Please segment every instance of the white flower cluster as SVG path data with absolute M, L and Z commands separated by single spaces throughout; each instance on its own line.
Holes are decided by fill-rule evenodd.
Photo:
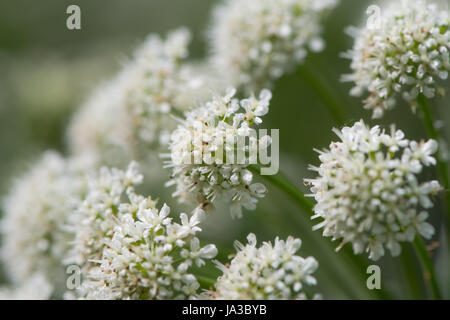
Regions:
M 312 274 L 317 270 L 318 263 L 314 257 L 303 258 L 295 254 L 301 247 L 301 240 L 288 237 L 286 241 L 276 238 L 273 246 L 270 242 L 264 242 L 262 246 L 256 247 L 257 242 L 255 234 L 248 234 L 248 244 L 244 245 L 237 241 L 235 243 L 237 253 L 229 265 L 217 264 L 223 275 L 219 277 L 215 286 L 215 291 L 205 293 L 206 298 L 223 300 L 284 299 L 308 299 L 307 294 L 303 291 L 305 285 L 310 286 L 316 285 L 316 280 Z M 319 298 L 316 294 L 313 298 Z
M 119 212 L 119 207 L 121 203 L 121 199 L 124 195 L 126 191 L 132 192 L 134 186 L 142 183 L 143 177 L 138 170 L 138 164 L 132 161 L 125 172 L 115 168 L 101 167 L 99 174 L 88 176 L 86 190 L 84 197 L 80 198 L 75 206 L 72 214 L 69 218 L 69 227 L 74 236 L 70 250 L 65 260 L 66 264 L 76 264 L 84 266 L 91 260 L 97 260 L 101 258 L 106 239 L 111 239 Z
M 323 235 L 334 239 L 342 239 L 338 249 L 347 243 L 351 243 L 356 254 L 368 251 L 370 259 L 376 260 L 383 256 L 387 247 L 393 256 L 399 255 L 401 251 L 400 241 L 412 241 L 417 233 L 428 239 L 433 235 L 434 229 L 426 220 L 428 216 L 427 210 L 434 206 L 430 198 L 442 189 L 437 181 L 419 182 L 418 177 L 425 167 L 435 165 L 436 161 L 432 155 L 437 149 L 437 143 L 433 140 L 417 142 L 405 139 L 403 132 L 393 127 L 389 135 L 376 126 L 370 128 L 361 120 L 352 126 L 333 131 L 340 137 L 341 142 L 332 142 L 329 150 L 319 151 L 320 167 L 311 166 L 311 170 L 317 171 L 319 175 L 316 179 L 306 179 L 317 202 L 313 218 L 323 219 L 314 229 L 324 228 Z
M 278 78 L 303 61 L 307 54 L 308 50 L 321 51 L 324 47 L 324 43 L 321 37 L 322 30 L 321 21 L 326 13 L 337 5 L 338 0 L 228 0 L 218 7 L 215 13 L 211 33 L 212 61 L 225 76 L 230 83 L 238 87 L 242 86 L 254 90 L 259 90 L 265 87 L 270 87 L 271 81 Z
M 182 202 L 193 200 L 205 208 L 218 198 L 226 200 L 230 205 L 232 217 L 242 217 L 241 206 L 249 210 L 255 209 L 258 198 L 264 197 L 266 190 L 265 186 L 260 183 L 253 183 L 253 173 L 247 169 L 252 154 L 257 154 L 257 146 L 267 148 L 271 142 L 269 136 L 258 138 L 250 134 L 252 124 L 262 124 L 261 116 L 267 114 L 271 97 L 271 92 L 267 90 L 262 90 L 258 98 L 253 96 L 240 101 L 233 97 L 236 91 L 235 89 L 229 89 L 225 96 L 216 97 L 211 101 L 191 111 L 186 113 L 186 117 L 172 134 L 170 146 L 170 159 L 165 166 L 173 168 L 171 179 L 167 184 L 168 186 L 176 184 L 176 191 L 172 194 Z M 239 138 L 249 137 L 249 145 L 246 146 L 238 143 Z M 227 159 L 230 154 L 233 160 Z M 197 139 L 198 134 L 202 135 Z M 238 112 L 241 108 L 243 112 Z
M 134 77 L 130 82 L 126 95 L 126 109 L 131 116 L 135 136 L 138 141 L 148 144 L 159 143 L 163 144 L 167 143 L 171 131 L 177 126 L 173 118 L 173 113 L 181 113 L 188 109 L 201 100 L 201 96 L 205 94 L 208 85 L 204 79 L 193 66 L 185 63 L 188 53 L 188 45 L 190 41 L 190 32 L 183 28 L 170 32 L 165 41 L 155 35 L 150 35 L 143 45 L 136 52 L 133 63 L 130 67 L 136 70 Z
M 137 171 L 136 163 L 132 163 L 126 172 L 114 169 L 108 171 L 105 167 L 97 180 L 91 180 L 89 190 L 81 214 L 85 218 L 79 221 L 76 244 L 82 258 L 81 262 L 87 278 L 83 283 L 79 293 L 81 297 L 89 299 L 186 299 L 198 293 L 199 284 L 195 276 L 187 272 L 194 262 L 199 268 L 205 264 L 204 260 L 216 257 L 217 250 L 214 245 L 201 246 L 196 234 L 202 229 L 198 226 L 204 214 L 201 210 L 196 210 L 190 218 L 184 213 L 180 214 L 181 224 L 173 222 L 169 216 L 170 210 L 165 204 L 159 211 L 151 198 L 136 194 L 131 186 L 140 182 L 143 178 Z M 121 198 L 125 191 L 128 199 L 125 203 Z
M 102 257 L 98 262 L 99 266 L 90 270 L 88 274 L 88 280 L 84 285 L 87 293 L 86 297 L 96 299 L 187 299 L 197 294 L 200 286 L 195 276 L 188 271 L 194 262 L 199 268 L 205 264 L 204 259 L 212 259 L 218 254 L 215 245 L 200 246 L 199 239 L 194 235 L 201 230 L 198 226 L 204 213 L 200 209 L 196 211 L 190 219 L 183 212 L 180 216 L 181 224 L 175 223 L 168 216 L 170 209 L 166 205 L 158 212 L 153 203 L 144 197 L 132 194 L 130 203 L 121 204 L 121 215 L 114 229 L 112 239 L 106 239 Z
M 111 165 L 117 165 L 129 161 L 127 155 L 132 154 L 134 142 L 131 132 L 132 124 L 124 107 L 125 103 L 125 89 L 133 71 L 131 68 L 126 68 L 116 76 L 116 77 L 97 88 L 74 115 L 69 124 L 67 131 L 67 139 L 70 150 L 73 155 L 88 154 L 95 155 L 101 163 L 105 163 Z
M 74 117 L 70 125 L 68 138 L 71 151 L 75 154 L 87 152 L 97 153 L 106 165 L 122 165 L 130 160 L 148 156 L 149 148 L 157 149 L 168 142 L 170 133 L 177 125 L 173 115 L 178 115 L 210 96 L 210 91 L 220 87 L 220 82 L 201 64 L 187 63 L 190 34 L 186 29 L 182 28 L 169 33 L 166 39 L 162 39 L 158 36 L 151 34 L 143 44 L 136 51 L 132 59 L 125 64 L 123 68 L 115 78 L 94 92 L 92 96 Z
M 63 264 L 63 259 L 71 238 L 65 228 L 73 199 L 78 197 L 83 188 L 83 181 L 81 171 L 86 167 L 83 161 L 73 159 L 69 161 L 64 159 L 58 154 L 54 152 L 46 152 L 38 162 L 22 177 L 16 181 L 6 199 L 3 207 L 5 214 L 1 222 L 2 240 L 1 256 L 8 274 L 16 286 L 22 286 L 36 275 L 44 277 L 56 290 L 55 294 L 58 295 L 65 285 L 65 272 Z
M 449 26 L 450 18 L 449 11 L 441 10 L 437 4 L 431 4 L 421 0 L 409 0 L 407 1 L 392 1 L 385 7 L 381 9 L 381 16 L 379 21 L 373 21 L 374 25 L 369 25 L 360 29 L 349 29 L 351 34 L 356 39 L 353 49 L 343 55 L 352 60 L 351 66 L 353 73 L 343 76 L 343 80 L 354 82 L 356 86 L 351 90 L 351 94 L 359 96 L 368 91 L 368 96 L 365 102 L 365 108 L 373 111 L 373 118 L 380 118 L 384 112 L 394 106 L 398 97 L 401 96 L 415 107 L 415 101 L 420 93 L 431 99 L 438 93 L 444 93 L 443 89 L 439 87 L 439 81 L 447 79 L 450 68 L 450 31 Z

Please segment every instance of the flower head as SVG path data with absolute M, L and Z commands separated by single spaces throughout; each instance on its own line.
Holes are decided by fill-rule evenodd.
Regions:
M 351 67 L 352 73 L 343 77 L 344 81 L 354 82 L 355 86 L 350 93 L 359 96 L 368 91 L 368 95 L 365 101 L 365 108 L 373 111 L 373 117 L 377 118 L 382 116 L 385 110 L 392 108 L 396 103 L 398 97 L 402 97 L 414 107 L 418 95 L 422 94 L 429 98 L 433 98 L 437 93 L 444 93 L 438 82 L 448 78 L 448 74 L 450 70 L 450 32 L 449 28 L 450 16 L 448 11 L 440 9 L 437 4 L 431 4 L 421 0 L 410 0 L 406 1 L 391 1 L 386 7 L 382 8 L 379 23 L 358 29 L 353 28 L 349 31 L 355 39 L 354 48 L 344 55 L 352 60 Z
M 227 0 L 224 4 L 218 7 L 214 16 L 214 22 L 210 36 L 212 44 L 212 61 L 226 77 L 229 82 L 236 86 L 243 86 L 255 90 L 270 86 L 271 81 L 290 71 L 297 64 L 301 63 L 307 54 L 308 50 L 321 51 L 324 45 L 321 35 L 322 30 L 321 21 L 325 13 L 336 6 L 339 0 Z
M 36 274 L 45 278 L 55 288 L 57 296 L 65 285 L 65 274 L 63 260 L 71 237 L 65 228 L 72 203 L 80 194 L 83 188 L 83 176 L 81 172 L 89 165 L 84 160 L 78 159 L 67 160 L 54 152 L 46 152 L 42 157 L 31 169 L 15 182 L 9 194 L 6 198 L 3 207 L 5 214 L 1 222 L 2 240 L 1 254 L 8 274 L 15 284 L 20 287 Z
M 92 174 L 87 177 L 87 185 L 85 195 L 79 198 L 77 203 L 74 204 L 74 209 L 69 222 L 70 230 L 74 236 L 70 250 L 65 260 L 67 264 L 74 263 L 83 266 L 90 260 L 98 260 L 101 256 L 105 238 L 111 238 L 118 214 L 122 198 L 128 189 L 131 193 L 134 186 L 142 183 L 143 177 L 138 170 L 138 166 L 136 162 L 131 162 L 126 171 L 124 171 L 114 168 L 102 167 L 97 174 Z M 152 203 L 149 198 L 148 203 Z
M 125 107 L 131 118 L 133 126 L 133 133 L 136 140 L 141 145 L 167 144 L 171 131 L 176 127 L 176 122 L 173 117 L 189 109 L 209 96 L 214 84 L 213 77 L 198 65 L 191 64 L 186 62 L 188 55 L 188 47 L 190 40 L 190 32 L 186 29 L 182 28 L 169 33 L 165 41 L 155 35 L 150 35 L 141 47 L 135 53 L 131 68 L 135 69 L 134 77 L 126 88 Z
M 234 98 L 235 90 L 230 88 L 225 96 L 216 97 L 211 101 L 191 111 L 186 113 L 186 117 L 172 134 L 170 146 L 170 159 L 166 166 L 174 168 L 168 185 L 176 184 L 176 190 L 173 195 L 183 202 L 193 200 L 204 208 L 215 202 L 216 198 L 225 199 L 230 205 L 232 216 L 241 217 L 241 206 L 251 210 L 255 208 L 257 200 L 265 195 L 266 189 L 261 183 L 253 183 L 253 173 L 247 168 L 251 160 L 255 160 L 258 152 L 258 146 L 267 148 L 270 143 L 270 139 L 267 135 L 259 139 L 254 135 L 251 126 L 262 122 L 261 117 L 267 113 L 271 96 L 270 90 L 262 90 L 258 98 L 253 96 L 240 101 Z M 246 137 L 249 137 L 249 145 L 244 145 Z
M 85 202 L 79 212 L 83 218 L 79 222 L 76 245 L 83 260 L 79 260 L 86 275 L 86 280 L 81 286 L 79 294 L 82 298 L 93 299 L 185 299 L 198 293 L 199 284 L 195 276 L 189 272 L 192 265 L 203 266 L 206 259 L 214 258 L 218 252 L 214 245 L 201 246 L 196 234 L 201 230 L 199 225 L 204 214 L 202 210 L 196 210 L 190 218 L 184 213 L 180 214 L 180 223 L 173 222 L 169 216 L 170 208 L 164 205 L 159 211 L 151 198 L 136 194 L 131 186 L 141 182 L 142 176 L 138 173 L 136 164 L 132 163 L 127 171 L 103 169 L 99 177 L 91 181 Z M 125 194 L 128 200 L 122 199 Z
M 102 163 L 117 165 L 129 161 L 127 155 L 131 155 L 133 151 L 134 142 L 132 134 L 132 124 L 124 107 L 125 103 L 125 89 L 128 85 L 129 81 L 134 75 L 134 69 L 125 67 L 117 76 L 95 89 L 85 102 L 74 115 L 69 124 L 67 132 L 67 138 L 70 151 L 74 155 L 90 154 L 95 156 Z
M 175 116 L 194 106 L 210 96 L 212 90 L 221 86 L 220 82 L 202 63 L 191 63 L 187 61 L 190 34 L 186 29 L 182 28 L 169 33 L 165 40 L 154 34 L 149 35 L 145 42 L 137 49 L 132 58 L 124 66 L 117 76 L 94 92 L 91 97 L 74 116 L 69 128 L 69 143 L 72 153 L 77 154 L 88 152 L 97 154 L 104 165 L 122 165 L 134 159 L 147 159 L 150 150 L 158 150 L 167 143 L 171 132 L 176 126 Z
M 318 172 L 318 178 L 305 180 L 308 184 L 317 203 L 314 209 L 316 218 L 323 219 L 314 229 L 324 228 L 323 235 L 341 241 L 338 249 L 346 243 L 351 243 L 355 253 L 369 252 L 369 258 L 376 260 L 383 256 L 387 247 L 394 257 L 401 253 L 400 242 L 413 240 L 417 233 L 428 239 L 433 235 L 434 229 L 426 220 L 428 216 L 427 210 L 434 206 L 430 198 L 442 189 L 437 181 L 419 182 L 419 176 L 424 167 L 437 164 L 432 154 L 437 150 L 437 141 L 431 140 L 418 142 L 407 140 L 403 132 L 392 127 L 390 134 L 384 132 L 377 126 L 370 128 L 361 120 L 350 127 L 345 127 L 341 130 L 334 129 L 341 141 L 331 143 L 329 150 L 319 151 L 320 167 L 311 166 L 311 170 Z
M 312 257 L 303 258 L 295 254 L 301 247 L 301 240 L 288 237 L 286 241 L 276 238 L 273 245 L 269 242 L 264 242 L 261 247 L 256 247 L 256 238 L 254 234 L 248 234 L 248 244 L 244 245 L 237 241 L 235 243 L 237 253 L 228 265 L 217 264 L 223 275 L 219 277 L 215 286 L 215 291 L 206 293 L 204 297 L 215 299 L 237 300 L 270 299 L 307 299 L 308 297 L 302 290 L 305 285 L 312 286 L 316 284 L 316 280 L 312 275 L 318 267 L 318 262 Z

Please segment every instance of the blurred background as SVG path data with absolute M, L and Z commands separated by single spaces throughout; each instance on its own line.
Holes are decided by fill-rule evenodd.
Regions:
M 39 1 L 26 0 L 4 1 L 0 2 L 0 198 L 7 193 L 12 180 L 29 166 L 45 149 L 55 149 L 65 154 L 65 128 L 72 114 L 95 88 L 118 71 L 122 63 L 150 32 L 162 34 L 179 26 L 187 26 L 194 34 L 190 54 L 191 58 L 202 58 L 207 54 L 206 35 L 210 22 L 210 12 L 219 0 L 89 0 L 77 1 L 53 0 Z M 303 192 L 302 178 L 312 176 L 306 169 L 308 164 L 317 164 L 318 160 L 313 148 L 325 148 L 335 137 L 331 130 L 335 124 L 326 109 L 304 81 L 294 73 L 281 78 L 276 84 L 269 115 L 264 118 L 266 128 L 280 128 L 281 168 Z M 254 232 L 260 241 L 291 235 L 304 239 L 300 255 L 316 255 L 317 245 L 314 239 L 320 239 L 320 232 L 315 232 L 315 238 L 310 236 L 313 223 L 273 187 L 254 212 L 246 212 L 242 220 L 232 220 L 226 209 L 215 213 L 207 220 L 203 239 L 216 242 L 220 250 L 219 260 L 225 262 L 228 254 L 234 252 L 232 244 L 235 239 L 244 242 L 249 232 Z M 348 25 L 360 25 L 365 19 L 365 8 L 374 1 L 358 0 L 342 0 L 340 5 L 326 21 L 324 35 L 327 45 L 326 51 L 306 60 L 312 67 L 319 68 L 330 83 L 341 95 L 350 116 L 349 124 L 362 118 L 371 125 L 376 123 L 370 120 L 371 113 L 362 109 L 358 100 L 347 96 L 352 84 L 339 83 L 340 74 L 349 73 L 349 62 L 339 55 L 351 47 L 352 39 L 343 32 Z M 374 294 L 365 288 L 365 281 L 350 294 L 344 288 L 349 285 L 337 278 L 339 273 L 324 272 L 322 264 L 317 274 L 319 282 L 317 291 L 322 292 L 325 298 L 371 298 Z M 382 265 L 382 284 L 386 297 L 393 296 L 407 298 L 414 297 L 404 278 L 405 270 L 399 270 L 392 258 L 386 257 L 376 264 Z M 393 123 L 406 132 L 407 138 L 420 140 L 426 136 L 420 117 L 412 114 L 406 105 L 400 104 L 377 123 L 387 126 Z M 153 181 L 146 191 L 175 207 L 169 191 L 163 185 L 166 173 L 147 178 Z M 80 5 L 82 30 L 71 30 L 66 29 L 66 8 L 71 4 Z M 448 101 L 436 100 L 436 111 L 440 119 L 447 123 L 450 118 L 450 110 Z M 440 280 L 449 284 L 447 258 L 441 254 L 437 262 Z M 434 226 L 441 225 L 437 212 L 430 217 Z M 361 256 L 361 273 L 365 272 L 366 260 Z M 220 273 L 212 266 L 207 271 L 215 276 Z M 404 247 L 406 254 L 413 254 L 408 245 Z M 445 125 L 445 135 L 449 138 L 449 127 Z M 411 272 L 418 272 L 417 266 L 411 266 Z M 4 273 L 0 279 L 7 283 Z M 347 247 L 341 254 L 349 254 Z M 427 173 L 430 177 L 434 175 L 432 171 Z

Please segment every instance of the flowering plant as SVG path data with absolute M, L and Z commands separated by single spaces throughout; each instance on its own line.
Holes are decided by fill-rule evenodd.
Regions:
M 363 13 L 363 0 L 221 0 L 212 13 L 205 39 L 208 50 L 201 57 L 194 25 L 175 29 L 162 36 L 152 32 L 125 58 L 119 70 L 93 89 L 68 121 L 61 118 L 50 127 L 65 127 L 54 140 L 32 146 L 31 153 L 48 144 L 58 151 L 46 151 L 13 180 L 2 199 L 0 226 L 0 259 L 9 283 L 0 286 L 0 299 L 49 299 L 154 300 L 191 299 L 228 300 L 251 299 L 325 299 L 448 298 L 448 276 L 450 220 L 450 185 L 446 109 L 442 107 L 450 69 L 450 10 L 438 0 L 378 1 L 369 6 L 367 23 L 348 29 L 354 45 L 347 46 L 338 36 L 350 19 L 344 10 Z M 39 82 L 49 81 L 52 93 L 70 96 L 59 83 L 61 70 L 54 69 L 58 79 L 48 80 L 51 72 L 44 72 L 25 63 L 26 75 L 5 73 L 0 82 L 12 82 L 8 87 L 21 92 L 36 71 Z M 46 104 L 40 83 L 23 94 L 26 105 Z M 41 127 L 52 120 L 52 107 L 27 116 L 39 118 Z M 350 48 L 343 55 L 351 73 L 340 76 L 340 45 Z M 2 135 L 14 139 L 37 135 L 32 121 L 26 133 Z M 0 106 L 10 98 L 0 88 Z M 126 50 L 122 37 L 115 40 L 121 52 Z M 319 160 L 313 160 L 313 146 L 328 146 L 316 150 Z M 1 139 L 0 147 L 15 145 Z M 0 130 L 11 127 L 8 123 L 0 122 Z M 4 159 L 14 159 L 7 148 Z M 343 82 L 351 82 L 353 87 L 344 88 Z M 330 137 L 332 124 L 337 138 Z M 30 112 L 28 107 L 17 114 Z

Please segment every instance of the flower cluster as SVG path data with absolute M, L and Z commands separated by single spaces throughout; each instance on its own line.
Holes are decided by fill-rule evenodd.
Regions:
M 370 259 L 376 260 L 383 256 L 387 247 L 394 257 L 401 253 L 400 241 L 412 241 L 417 233 L 428 239 L 433 235 L 434 229 L 426 220 L 428 216 L 427 210 L 433 206 L 431 199 L 441 188 L 437 181 L 419 182 L 418 177 L 424 167 L 435 165 L 436 161 L 432 155 L 437 149 L 437 143 L 433 140 L 417 142 L 405 139 L 404 133 L 393 127 L 389 135 L 376 126 L 369 128 L 362 120 L 349 127 L 345 127 L 341 130 L 334 129 L 341 142 L 332 142 L 329 150 L 319 151 L 321 163 L 320 167 L 310 167 L 320 175 L 314 179 L 306 179 L 317 202 L 314 218 L 324 219 L 315 228 L 324 228 L 323 235 L 334 239 L 342 239 L 338 249 L 346 243 L 351 243 L 356 254 L 368 251 Z
M 196 201 L 204 209 L 218 198 L 224 199 L 230 203 L 230 209 L 233 217 L 241 217 L 241 207 L 251 210 L 255 209 L 257 200 L 265 195 L 267 189 L 260 183 L 252 183 L 254 174 L 246 167 L 258 152 L 257 148 L 267 148 L 271 142 L 269 136 L 258 138 L 250 134 L 252 124 L 260 124 L 262 121 L 260 117 L 265 115 L 268 111 L 271 94 L 269 90 L 262 90 L 258 98 L 253 96 L 240 101 L 233 97 L 236 89 L 229 89 L 225 96 L 216 97 L 202 106 L 186 113 L 186 117 L 172 134 L 170 146 L 170 159 L 167 163 L 166 167 L 173 167 L 172 178 L 167 185 L 176 185 L 176 190 L 173 195 L 183 202 Z M 244 141 L 245 137 L 249 137 L 249 146 L 243 145 L 238 141 Z
M 204 260 L 216 257 L 217 250 L 214 245 L 201 246 L 196 234 L 202 229 L 198 226 L 204 214 L 201 210 L 196 210 L 190 218 L 184 213 L 180 214 L 181 224 L 176 223 L 169 217 L 170 209 L 165 205 L 158 211 L 156 204 L 151 198 L 136 194 L 131 186 L 140 182 L 142 177 L 137 170 L 136 164 L 132 163 L 126 172 L 114 169 L 110 170 L 104 168 L 98 178 L 90 181 L 90 187 L 80 214 L 85 217 L 79 221 L 75 244 L 82 260 L 78 260 L 86 273 L 86 278 L 79 291 L 80 297 L 90 299 L 181 299 L 188 298 L 198 293 L 199 284 L 195 276 L 188 272 L 194 262 L 199 268 L 205 264 Z M 129 201 L 120 200 L 124 192 Z
M 406 1 L 394 1 L 382 9 L 380 20 L 376 21 L 360 29 L 350 28 L 350 33 L 356 39 L 353 49 L 343 55 L 352 60 L 351 66 L 353 73 L 343 76 L 343 81 L 350 81 L 355 83 L 355 87 L 351 90 L 351 94 L 359 96 L 368 91 L 368 96 L 365 101 L 365 108 L 373 111 L 373 117 L 377 118 L 382 116 L 385 110 L 393 108 L 399 95 L 415 107 L 415 101 L 420 93 L 431 99 L 439 92 L 443 93 L 443 89 L 439 87 L 439 80 L 447 80 L 450 69 L 450 32 L 449 28 L 450 16 L 448 11 L 442 10 L 435 4 L 431 4 L 421 0 L 410 0 Z
M 266 186 L 256 181 L 265 175 L 276 174 L 279 168 L 278 130 L 273 130 L 271 136 L 260 126 L 268 112 L 272 94 L 269 89 L 278 78 L 298 68 L 302 69 L 309 53 L 324 50 L 323 20 L 338 4 L 340 0 L 225 0 L 216 8 L 209 36 L 211 53 L 204 61 L 188 61 L 191 33 L 185 27 L 172 31 L 165 38 L 150 34 L 116 75 L 93 92 L 73 117 L 67 131 L 69 158 L 48 151 L 12 186 L 2 205 L 0 256 L 11 286 L 0 286 L 0 299 L 80 299 L 123 300 L 208 299 L 212 300 L 289 299 L 319 299 L 320 295 L 314 293 L 318 263 L 315 258 L 298 256 L 302 241 L 291 236 L 259 244 L 253 232 L 248 235 L 246 244 L 235 241 L 236 252 L 225 265 L 215 260 L 221 274 L 208 290 L 200 289 L 209 281 L 200 274 L 208 262 L 219 254 L 216 245 L 200 243 L 204 213 L 223 203 L 229 208 L 232 218 L 241 218 L 243 209 L 254 210 L 267 191 Z M 267 179 L 296 201 L 299 206 L 319 221 L 313 228 L 338 242 L 336 252 L 346 245 L 352 246 L 354 254 L 367 253 L 370 260 L 378 260 L 388 252 L 393 256 L 401 255 L 402 245 L 413 241 L 423 264 L 425 279 L 434 297 L 441 298 L 434 269 L 421 238 L 431 239 L 436 231 L 428 221 L 435 196 L 443 189 L 438 181 L 427 179 L 427 171 L 437 164 L 438 141 L 412 141 L 393 125 L 389 131 L 360 121 L 351 126 L 333 130 L 339 138 L 319 153 L 320 166 L 309 166 L 316 176 L 305 180 L 316 203 L 314 208 L 287 178 L 277 177 Z M 372 110 L 374 118 L 379 118 L 402 98 L 415 109 L 420 102 L 424 112 L 426 99 L 445 94 L 442 82 L 447 79 L 450 69 L 450 11 L 425 0 L 399 0 L 380 7 L 370 6 L 367 13 L 374 10 L 365 27 L 350 29 L 355 46 L 343 56 L 350 59 L 352 72 L 341 79 L 355 83 L 351 95 L 366 95 L 364 108 Z M 163 181 L 174 188 L 172 197 L 189 207 L 174 218 L 170 213 L 171 209 L 139 191 L 159 188 Z M 332 111 L 337 100 L 330 86 L 322 87 L 319 76 L 310 79 Z M 356 261 L 322 255 L 344 271 Z M 426 114 L 426 126 L 432 138 L 440 139 L 431 114 Z M 172 170 L 168 180 L 158 157 L 165 158 L 164 167 Z M 446 162 L 441 160 L 438 173 L 447 173 Z M 220 218 L 212 223 L 219 224 L 221 233 L 227 232 Z M 209 231 L 219 240 L 221 236 L 213 226 Z M 152 178 L 145 185 L 143 172 Z M 443 186 L 448 189 L 446 177 L 442 177 Z M 225 91 L 224 83 L 234 87 Z
M 106 239 L 102 257 L 98 262 L 99 266 L 91 269 L 88 274 L 88 281 L 84 284 L 87 298 L 102 299 L 185 299 L 196 295 L 200 286 L 195 276 L 188 271 L 194 262 L 198 268 L 205 264 L 204 259 L 212 259 L 218 254 L 215 245 L 200 246 L 199 239 L 194 235 L 201 230 L 198 226 L 204 213 L 200 210 L 196 211 L 190 219 L 183 212 L 180 216 L 181 224 L 175 223 L 168 216 L 170 210 L 165 204 L 159 212 L 149 200 L 143 197 L 132 194 L 130 203 L 121 204 L 121 219 L 117 222 L 111 240 Z
M 188 55 L 187 47 L 190 40 L 190 33 L 185 29 L 179 29 L 169 34 L 165 41 L 154 35 L 149 36 L 143 45 L 136 52 L 132 67 L 137 71 L 126 93 L 126 108 L 131 115 L 135 135 L 137 140 L 149 144 L 156 142 L 167 143 L 170 132 L 177 124 L 170 115 L 172 109 L 179 112 L 186 110 L 196 103 L 196 99 L 200 99 L 199 93 L 205 84 L 200 76 L 194 73 L 192 66 L 185 64 L 184 60 Z
M 143 177 L 138 170 L 138 166 L 136 162 L 131 162 L 126 171 L 113 168 L 102 167 L 98 174 L 94 174 L 87 177 L 85 196 L 79 199 L 75 206 L 73 212 L 69 218 L 69 224 L 70 230 L 74 236 L 70 250 L 65 260 L 66 264 L 76 264 L 84 266 L 91 260 L 96 260 L 100 259 L 105 243 L 105 239 L 111 239 L 118 215 L 122 197 L 129 188 L 131 193 L 134 186 L 142 183 Z
M 249 89 L 256 90 L 270 86 L 271 81 L 290 71 L 297 64 L 301 64 L 309 49 L 313 51 L 321 51 L 324 47 L 324 43 L 320 36 L 322 31 L 321 21 L 324 15 L 336 6 L 339 0 L 228 0 L 216 10 L 211 36 L 212 58 L 213 62 L 226 77 L 229 82 L 236 86 L 244 86 Z
M 241 300 L 260 299 L 307 299 L 308 295 L 302 291 L 304 285 L 311 286 L 316 285 L 316 280 L 312 275 L 318 267 L 318 262 L 312 257 L 303 258 L 295 254 L 301 247 L 301 240 L 288 237 L 286 241 L 276 238 L 273 246 L 270 242 L 264 242 L 260 248 L 256 247 L 256 238 L 254 234 L 248 234 L 248 244 L 244 245 L 237 241 L 235 243 L 237 253 L 229 265 L 217 264 L 223 275 L 219 277 L 215 286 L 215 291 L 206 293 L 204 297 L 212 299 Z M 312 298 L 318 298 L 317 294 Z
M 133 74 L 131 68 L 126 68 L 111 80 L 105 83 L 95 90 L 87 100 L 74 115 L 69 124 L 67 138 L 70 150 L 73 155 L 88 154 L 95 155 L 101 163 L 105 163 L 111 165 L 117 165 L 128 161 L 127 155 L 132 154 L 134 142 L 131 132 L 132 125 L 124 107 L 125 103 L 125 88 Z
M 79 159 L 66 160 L 56 153 L 49 151 L 22 177 L 16 181 L 5 200 L 4 209 L 5 214 L 1 222 L 1 229 L 3 237 L 1 253 L 8 274 L 16 285 L 21 286 L 36 275 L 44 277 L 56 289 L 55 295 L 59 295 L 59 291 L 65 284 L 65 274 L 63 264 L 63 259 L 71 237 L 65 229 L 72 202 L 83 190 L 83 181 L 81 171 L 86 168 L 87 164 Z

